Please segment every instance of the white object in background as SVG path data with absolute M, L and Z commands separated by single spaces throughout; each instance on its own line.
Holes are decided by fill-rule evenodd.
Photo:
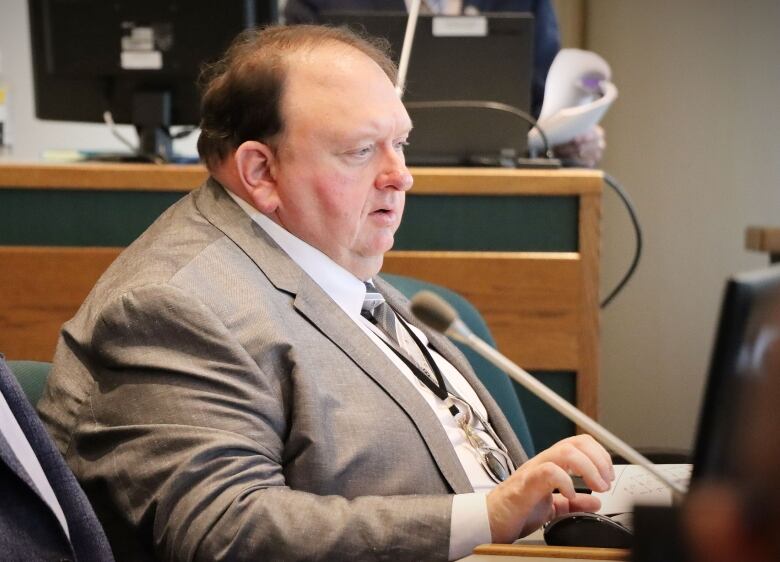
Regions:
M 577 136 L 586 132 L 599 123 L 605 113 L 618 94 L 617 88 L 611 81 L 611 69 L 604 59 L 595 53 L 577 49 L 562 49 L 554 59 L 547 77 L 543 104 L 538 123 L 546 135 L 551 146 L 567 143 Z M 533 128 L 528 135 L 529 149 L 538 151 L 544 148 L 541 135 Z
M 661 483 L 643 468 L 637 465 L 615 465 L 615 479 L 609 491 L 601 493 L 593 492 L 601 501 L 602 505 L 599 513 L 607 515 L 611 514 L 632 512 L 634 505 L 672 505 L 673 499 L 669 488 Z M 671 480 L 676 483 L 682 488 L 687 489 L 693 465 L 687 464 L 659 464 L 655 466 Z
M 0 53 L 0 155 L 6 155 L 10 153 L 12 145 L 12 140 L 10 120 L 10 89 L 4 75 L 3 68 L 2 53 Z

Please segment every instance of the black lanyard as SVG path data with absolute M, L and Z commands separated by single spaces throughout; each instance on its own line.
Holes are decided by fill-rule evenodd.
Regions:
M 398 342 L 377 321 L 369 311 L 362 311 L 361 315 L 369 321 L 387 337 L 383 341 L 409 368 L 419 380 L 439 398 L 443 401 L 448 400 L 450 393 L 447 388 L 445 380 L 439 368 L 428 349 L 416 335 L 405 320 L 390 307 L 393 312 L 420 350 L 434 373 L 436 383 L 414 362 L 400 346 Z M 485 431 L 491 436 L 499 450 L 506 454 L 507 469 L 510 475 L 514 470 L 514 465 L 505 447 L 489 423 L 455 391 L 452 391 L 453 396 L 462 401 L 483 426 Z M 456 419 L 461 409 L 450 399 L 449 411 Z M 492 476 L 500 472 L 495 469 L 486 469 L 496 482 L 503 481 L 506 477 Z M 492 458 L 497 459 L 494 453 Z
M 384 341 L 388 346 L 407 366 L 419 380 L 439 398 L 443 401 L 447 399 L 449 395 L 444 378 L 437 364 L 430 353 L 428 349 L 414 333 L 404 319 L 391 308 L 396 317 L 421 351 L 432 371 L 436 380 L 432 380 L 407 354 L 399 345 L 396 341 L 377 321 L 368 311 L 364 311 L 360 314 L 368 320 L 380 330 L 387 337 Z M 450 412 L 454 417 L 459 412 L 458 408 L 454 404 L 449 407 Z

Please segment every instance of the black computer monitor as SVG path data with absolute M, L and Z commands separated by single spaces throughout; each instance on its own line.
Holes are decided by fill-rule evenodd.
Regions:
M 531 13 L 492 13 L 476 16 L 439 16 L 421 15 L 416 27 L 404 92 L 404 101 L 414 124 L 406 157 L 409 165 L 517 165 L 519 157 L 525 156 L 529 123 L 525 118 L 504 109 L 479 105 L 453 107 L 447 103 L 457 101 L 480 102 L 485 101 L 508 106 L 527 114 L 530 109 L 534 23 Z M 395 63 L 399 62 L 409 14 L 389 12 L 325 11 L 321 18 L 323 22 L 334 25 L 344 24 L 360 32 L 384 38 L 389 42 Z
M 754 383 L 760 384 L 762 378 L 780 376 L 780 372 L 776 372 L 778 347 L 780 349 L 780 265 L 765 269 L 737 275 L 728 280 L 722 301 L 720 314 L 700 416 L 693 457 L 693 469 L 690 485 L 692 489 L 708 480 L 726 480 L 738 477 L 740 464 L 745 461 L 739 454 L 738 439 L 744 436 L 749 404 L 756 390 Z M 647 506 L 637 505 L 634 512 L 635 539 L 632 554 L 635 562 L 663 562 L 689 560 L 685 548 L 685 536 L 680 506 Z
M 29 8 L 36 114 L 38 118 L 69 121 L 104 122 L 104 111 L 110 112 L 114 122 L 136 125 L 139 135 L 141 154 L 159 155 L 169 159 L 171 155 L 170 125 L 197 125 L 200 119 L 199 98 L 196 82 L 202 63 L 217 59 L 237 34 L 243 29 L 277 21 L 277 0 L 90 0 L 29 0 Z
M 720 316 L 699 423 L 694 451 L 692 486 L 702 479 L 729 477 L 738 465 L 736 441 L 744 414 L 740 409 L 744 394 L 751 379 L 756 377 L 779 376 L 766 366 L 767 353 L 780 339 L 780 265 L 761 270 L 737 275 L 728 281 L 722 303 Z

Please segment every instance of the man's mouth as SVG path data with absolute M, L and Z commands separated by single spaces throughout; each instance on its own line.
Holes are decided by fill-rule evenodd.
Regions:
M 370 215 L 376 220 L 386 225 L 396 224 L 397 220 L 397 212 L 391 207 L 381 207 L 371 212 Z

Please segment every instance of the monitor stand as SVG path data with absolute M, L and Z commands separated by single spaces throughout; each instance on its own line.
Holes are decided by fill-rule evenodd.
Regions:
M 158 158 L 164 162 L 170 162 L 173 158 L 172 139 L 169 130 L 171 123 L 171 96 L 169 91 L 148 91 L 133 93 L 133 122 L 137 131 L 139 140 L 139 154 L 148 161 L 153 161 Z

